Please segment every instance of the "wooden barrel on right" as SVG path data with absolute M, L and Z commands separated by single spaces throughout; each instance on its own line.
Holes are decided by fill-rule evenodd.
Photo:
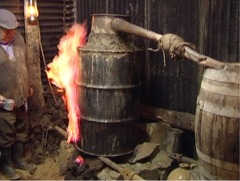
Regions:
M 207 68 L 204 73 L 199 94 L 198 95 L 195 119 L 195 133 L 196 149 L 198 157 L 199 170 L 201 179 L 222 180 L 239 180 L 239 133 L 240 111 L 240 63 L 235 63 L 233 64 L 228 64 L 233 67 L 225 70 L 219 70 Z

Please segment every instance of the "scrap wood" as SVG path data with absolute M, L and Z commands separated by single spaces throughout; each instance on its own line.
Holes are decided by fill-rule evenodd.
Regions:
M 58 126 L 53 127 L 56 129 L 54 130 L 56 130 L 62 135 L 66 138 L 68 137 L 68 133 L 64 130 Z
M 107 165 L 120 173 L 121 173 L 122 177 L 123 175 L 124 180 L 146 180 L 144 179 L 131 170 L 126 168 L 122 168 L 122 167 L 116 164 L 116 163 L 105 157 L 100 157 L 102 156 L 98 157 L 99 159 L 100 160 Z
M 177 161 L 178 163 L 182 163 L 197 164 L 198 163 L 197 160 L 195 160 L 191 158 L 181 155 L 183 154 L 175 153 L 167 153 L 170 158 Z
M 194 120 L 195 116 L 193 114 L 182 112 L 175 111 L 164 109 L 146 105 L 145 104 L 141 104 L 139 108 L 139 110 L 140 116 L 154 120 L 161 120 L 164 122 L 168 123 L 174 127 L 194 132 L 195 128 L 194 127 Z

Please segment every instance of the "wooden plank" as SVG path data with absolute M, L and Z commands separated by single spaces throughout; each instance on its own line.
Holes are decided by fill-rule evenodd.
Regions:
M 194 120 L 195 116 L 194 115 L 189 113 L 181 112 L 170 110 L 160 108 L 147 105 L 143 104 L 141 104 L 139 108 L 139 110 L 140 116 L 153 120 L 160 120 L 164 122 L 168 123 L 172 126 L 178 128 L 194 132 Z

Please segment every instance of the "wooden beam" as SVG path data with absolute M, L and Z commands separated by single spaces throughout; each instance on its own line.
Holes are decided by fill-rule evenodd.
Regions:
M 29 86 L 33 88 L 33 94 L 29 99 L 29 110 L 34 112 L 38 112 L 40 110 L 44 107 L 45 107 L 45 103 L 43 93 L 43 87 L 41 79 L 40 55 L 40 50 L 39 45 L 40 39 L 39 34 L 40 34 L 39 30 L 39 26 L 38 23 L 34 24 L 30 24 L 26 19 L 27 4 L 27 0 L 24 0 L 24 4 L 25 22 L 25 37 L 27 53 L 26 54 L 26 60 L 28 67 L 29 82 Z
M 153 120 L 160 120 L 164 122 L 168 123 L 172 126 L 178 128 L 194 132 L 194 115 L 189 113 L 183 112 L 174 111 L 160 108 L 147 105 L 143 104 L 141 104 L 139 108 L 139 112 L 141 117 L 147 118 Z

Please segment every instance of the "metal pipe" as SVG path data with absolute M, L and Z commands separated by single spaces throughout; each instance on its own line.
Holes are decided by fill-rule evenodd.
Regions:
M 115 31 L 119 31 L 127 33 L 138 36 L 155 41 L 158 43 L 158 50 L 162 49 L 170 51 L 170 44 L 172 46 L 170 43 L 171 38 L 169 39 L 163 38 L 168 36 L 162 35 L 149 30 L 133 24 L 123 19 L 119 18 L 116 18 L 111 21 L 111 23 L 110 27 Z M 171 53 L 175 53 L 186 58 L 204 66 L 213 68 L 218 69 L 223 69 L 227 66 L 226 65 L 225 63 L 206 56 L 200 54 L 185 44 L 182 49 L 177 52 L 169 52 Z M 171 37 L 176 37 L 180 38 L 180 42 L 176 42 L 179 44 L 176 44 L 172 47 L 171 48 L 176 49 L 179 47 L 177 46 L 185 43 L 189 44 L 182 39 L 176 35 L 172 34 Z M 160 44 L 164 44 L 168 47 L 163 47 L 159 46 Z
M 210 57 L 206 56 L 200 54 L 194 50 L 186 46 L 185 48 L 184 46 L 184 57 L 197 63 L 204 66 L 211 67 L 217 69 L 224 69 L 227 65 L 223 62 L 216 60 Z
M 162 36 L 162 35 L 149 30 L 133 24 L 128 22 L 129 21 L 124 20 L 120 18 L 115 18 L 111 23 L 111 28 L 116 31 L 119 31 L 127 33 L 134 35 L 140 36 L 147 39 L 153 40 L 157 42 L 159 42 Z

